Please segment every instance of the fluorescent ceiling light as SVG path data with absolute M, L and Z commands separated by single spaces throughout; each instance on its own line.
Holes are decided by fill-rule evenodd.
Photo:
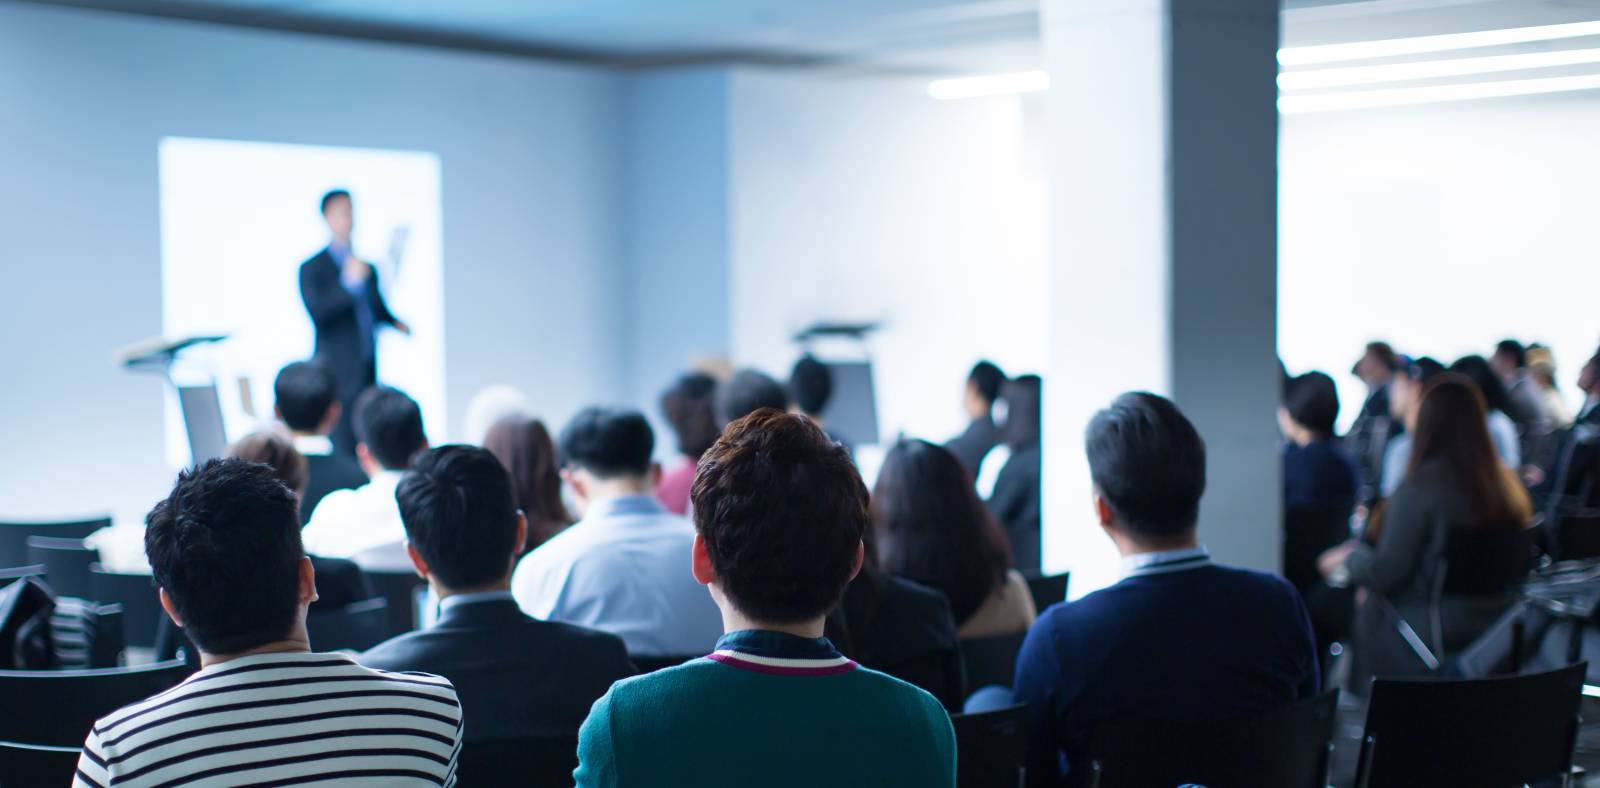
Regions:
M 1585 64 L 1600 63 L 1600 49 L 1576 49 L 1557 51 L 1353 67 L 1331 68 L 1282 73 L 1277 78 L 1279 89 L 1290 91 L 1406 81 Z
M 1429 53 L 1600 35 L 1600 20 L 1562 24 L 1360 42 L 1279 49 L 1278 56 L 1279 63 L 1286 66 L 1305 65 Z
M 927 90 L 929 97 L 940 100 L 949 100 L 1037 92 L 1047 90 L 1050 85 L 1049 74 L 1043 71 L 1029 71 L 937 80 L 929 83 Z
M 1286 96 L 1278 99 L 1279 112 L 1293 114 L 1397 106 L 1596 89 L 1600 89 L 1600 74 L 1589 75 L 1394 89 Z

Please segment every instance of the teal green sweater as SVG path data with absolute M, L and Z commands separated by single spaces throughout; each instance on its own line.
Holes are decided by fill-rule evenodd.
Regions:
M 952 726 L 942 706 L 929 693 L 890 676 L 860 667 L 841 656 L 826 639 L 810 640 L 774 632 L 747 631 L 725 634 L 712 655 L 672 668 L 618 682 L 594 706 L 579 735 L 579 766 L 574 775 L 578 788 L 626 788 L 727 785 L 803 788 L 870 786 L 874 788 L 954 788 L 956 755 Z

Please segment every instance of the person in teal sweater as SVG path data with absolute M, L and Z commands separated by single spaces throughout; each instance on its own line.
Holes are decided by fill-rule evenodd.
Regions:
M 698 788 L 710 784 L 798 788 L 858 786 L 877 788 L 955 788 L 956 756 L 953 729 L 943 706 L 924 690 L 848 660 L 822 635 L 825 615 L 835 607 L 863 561 L 862 536 L 869 523 L 867 491 L 848 453 L 806 417 L 765 408 L 730 424 L 701 461 L 691 493 L 696 529 L 692 571 L 721 609 L 725 630 L 713 653 L 680 666 L 617 682 L 593 707 L 580 732 L 575 782 L 579 788 Z

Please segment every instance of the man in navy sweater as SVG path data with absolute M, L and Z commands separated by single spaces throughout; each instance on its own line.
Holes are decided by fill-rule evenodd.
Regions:
M 1014 693 L 1017 702 L 1029 704 L 1032 718 L 1028 770 L 1031 787 L 1081 782 L 1088 776 L 1083 747 L 1093 726 L 1115 719 L 1154 719 L 1198 722 L 1231 720 L 1290 704 L 1318 692 L 1319 678 L 1315 643 L 1305 605 L 1292 587 L 1278 576 L 1214 564 L 1195 536 L 1198 508 L 1205 484 L 1205 445 L 1193 426 L 1170 401 L 1149 393 L 1125 394 L 1092 419 L 1085 443 L 1095 489 L 1094 505 L 1099 522 L 1123 556 L 1123 580 L 1077 601 L 1050 607 L 1032 627 L 1018 657 Z M 1159 743 L 1152 742 L 1152 757 L 1159 757 Z

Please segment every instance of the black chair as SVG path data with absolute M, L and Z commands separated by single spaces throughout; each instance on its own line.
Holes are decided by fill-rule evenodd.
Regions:
M 1438 671 L 1449 657 L 1442 618 L 1443 602 L 1446 597 L 1485 597 L 1505 596 L 1527 577 L 1534 564 L 1538 534 L 1534 529 L 1510 526 L 1454 529 L 1447 537 L 1442 564 L 1437 573 L 1427 609 L 1427 621 L 1410 622 L 1388 598 L 1374 594 L 1373 599 L 1415 655 L 1429 671 Z M 1426 634 L 1418 632 L 1417 623 L 1425 624 Z
M 1055 575 L 1047 575 L 1025 574 L 1025 578 L 1037 611 L 1041 613 L 1050 606 L 1065 601 L 1070 579 L 1070 573 L 1063 573 Z
M 80 746 L 62 747 L 0 741 L 0 788 L 27 788 L 33 786 L 62 786 L 72 784 L 80 754 Z
M 1572 767 L 1586 662 L 1549 672 L 1472 680 L 1380 679 L 1373 681 L 1357 771 L 1357 787 L 1445 785 L 1461 788 L 1500 788 L 1551 781 L 1564 785 Z
M 629 659 L 636 671 L 636 675 L 644 675 L 655 671 L 680 665 L 704 655 L 694 655 L 656 656 L 634 656 L 630 655 Z
M 97 563 L 90 567 L 88 598 L 102 604 L 115 603 L 122 606 L 125 642 L 129 647 L 152 648 L 155 643 L 157 629 L 165 614 L 160 605 L 158 591 L 150 574 L 127 574 L 108 571 Z
M 63 538 L 43 536 L 31 536 L 26 541 L 29 564 L 44 565 L 48 586 L 58 595 L 89 599 L 91 592 L 89 578 L 91 565 L 98 562 L 99 558 L 97 550 L 85 546 L 82 539 Z
M 29 576 L 44 578 L 45 574 L 45 566 L 37 564 L 22 566 L 0 568 L 0 587 L 14 580 Z
M 931 694 L 951 712 L 959 711 L 968 692 L 963 677 L 962 657 L 959 648 L 933 651 L 914 657 L 891 663 L 874 663 L 867 666 L 923 689 Z
M 82 520 L 50 522 L 0 522 L 0 566 L 18 566 L 28 563 L 26 540 L 32 536 L 43 536 L 72 539 L 83 539 L 93 532 L 112 525 L 109 517 Z
M 1121 720 L 1097 726 L 1090 734 L 1087 747 L 1089 785 L 1099 788 L 1199 785 L 1238 788 L 1325 788 L 1327 781 L 1331 744 L 1337 719 L 1337 690 L 1280 709 L 1235 721 L 1199 723 L 1146 720 Z
M 363 651 L 388 639 L 388 617 L 387 600 L 379 598 L 354 603 L 332 611 L 320 611 L 306 617 L 307 631 L 313 648 L 318 651 L 352 650 Z
M 1012 687 L 1016 659 L 1026 635 L 1026 631 L 1013 634 L 960 640 L 966 690 L 970 692 L 988 686 Z
M 951 716 L 957 747 L 957 788 L 1021 788 L 1025 777 L 1024 767 L 1028 732 L 1028 708 L 1024 703 L 991 711 L 971 714 L 955 714 Z
M 0 740 L 68 747 L 81 746 L 96 720 L 119 708 L 171 688 L 188 676 L 191 671 L 180 662 L 165 662 L 134 668 L 57 671 L 0 671 Z
M 510 784 L 513 780 L 516 784 L 539 788 L 573 785 L 573 771 L 578 766 L 577 737 L 567 738 L 539 738 L 469 741 L 463 743 L 458 762 L 459 784 L 467 787 Z
M 413 572 L 365 569 L 365 572 L 377 596 L 388 603 L 386 614 L 385 639 L 412 631 L 418 627 L 415 593 L 425 582 Z

